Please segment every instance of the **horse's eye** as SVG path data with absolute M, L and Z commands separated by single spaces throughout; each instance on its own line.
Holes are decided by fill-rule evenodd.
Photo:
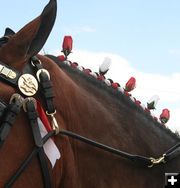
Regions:
M 0 47 L 8 42 L 9 38 L 10 37 L 5 36 L 3 37 L 1 37 L 0 40 Z

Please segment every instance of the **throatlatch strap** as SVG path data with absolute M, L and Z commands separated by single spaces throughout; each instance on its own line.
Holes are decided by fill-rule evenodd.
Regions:
M 51 180 L 48 167 L 47 164 L 46 158 L 45 157 L 45 153 L 43 147 L 43 141 L 40 132 L 37 120 L 38 115 L 37 114 L 34 103 L 32 100 L 30 100 L 26 102 L 26 107 L 28 116 L 28 120 L 29 119 L 33 134 L 35 143 L 35 145 L 39 148 L 37 154 L 40 164 L 42 172 L 44 184 L 45 188 L 50 188 L 52 187 L 51 182 Z

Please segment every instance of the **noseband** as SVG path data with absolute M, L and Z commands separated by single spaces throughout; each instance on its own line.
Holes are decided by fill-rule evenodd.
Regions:
M 9 105 L 0 100 L 0 119 L 2 119 L 2 123 L 0 127 L 0 148 L 5 140 L 16 118 L 20 111 L 22 106 L 27 114 L 29 122 L 30 126 L 31 126 L 35 144 L 35 146 L 33 150 L 22 163 L 15 173 L 8 181 L 4 187 L 7 188 L 11 187 L 16 180 L 22 173 L 30 162 L 34 156 L 38 156 L 42 172 L 44 185 L 45 188 L 51 188 L 52 186 L 48 168 L 43 146 L 48 139 L 58 134 L 64 135 L 98 148 L 114 154 L 131 161 L 141 166 L 146 167 L 153 167 L 154 165 L 167 163 L 168 162 L 180 155 L 180 142 L 179 142 L 158 158 L 147 157 L 138 155 L 134 155 L 111 147 L 95 141 L 89 139 L 67 130 L 59 129 L 59 127 L 54 116 L 56 111 L 53 102 L 53 97 L 52 86 L 49 75 L 48 71 L 43 68 L 40 60 L 35 57 L 32 57 L 30 62 L 22 73 L 20 73 L 16 70 L 0 62 L 0 79 L 6 83 L 18 89 L 18 93 L 14 94 L 11 98 Z M 31 97 L 37 92 L 42 97 L 43 105 L 46 110 L 46 114 L 51 118 L 52 122 L 52 126 L 53 130 L 48 132 L 42 139 L 37 123 L 37 119 L 38 115 L 36 110 L 35 99 Z

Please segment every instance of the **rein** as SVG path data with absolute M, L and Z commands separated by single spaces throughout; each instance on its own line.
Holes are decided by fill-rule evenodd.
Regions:
M 28 67 L 28 73 L 21 74 L 16 70 L 0 62 L 0 79 L 11 85 L 19 90 L 23 96 L 18 94 L 14 94 L 11 98 L 10 102 L 7 106 L 3 101 L 0 100 L 0 117 L 2 121 L 0 128 L 0 147 L 2 146 L 14 122 L 22 107 L 27 114 L 30 126 L 31 126 L 35 144 L 35 146 L 33 150 L 22 163 L 15 173 L 8 181 L 4 187 L 6 188 L 10 188 L 16 180 L 23 172 L 34 156 L 37 156 L 39 160 L 43 177 L 44 187 L 46 188 L 50 188 L 52 187 L 50 175 L 48 169 L 46 158 L 43 148 L 43 146 L 47 141 L 50 138 L 58 134 L 65 136 L 67 136 L 85 143 L 97 148 L 101 149 L 121 157 L 129 160 L 141 166 L 146 167 L 153 167 L 154 165 L 167 163 L 180 155 L 180 142 L 171 148 L 158 158 L 147 157 L 128 153 L 114 148 L 92 140 L 82 136 L 70 131 L 60 129 L 56 120 L 55 115 L 56 111 L 54 107 L 53 100 L 52 84 L 50 80 L 50 76 L 48 71 L 42 67 L 40 60 L 35 57 L 31 57 L 32 64 L 28 63 L 30 67 Z M 38 115 L 36 109 L 36 101 L 32 96 L 38 92 L 38 88 L 39 86 L 41 91 L 40 94 L 42 97 L 46 111 L 46 113 L 51 119 L 52 126 L 53 130 L 47 133 L 42 139 L 39 128 L 37 124 L 37 119 Z M 38 82 L 33 80 L 34 74 L 35 72 Z M 26 83 L 24 86 L 21 82 Z M 29 83 L 30 79 L 32 82 Z

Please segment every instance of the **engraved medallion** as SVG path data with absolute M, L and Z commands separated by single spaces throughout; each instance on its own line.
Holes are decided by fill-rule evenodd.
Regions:
M 33 75 L 29 74 L 24 74 L 19 78 L 18 82 L 18 86 L 21 92 L 26 96 L 31 96 L 35 95 L 38 89 L 38 83 L 36 79 Z

